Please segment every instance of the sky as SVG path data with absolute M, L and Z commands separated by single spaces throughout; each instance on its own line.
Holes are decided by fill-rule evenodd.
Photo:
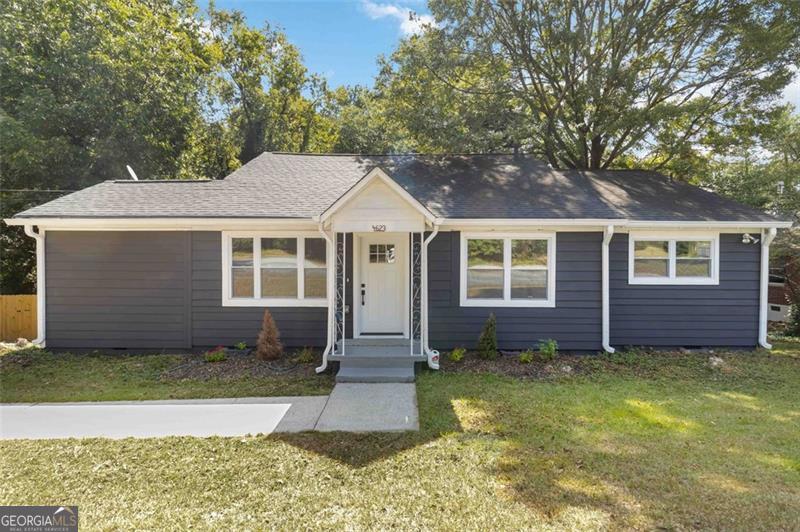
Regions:
M 332 86 L 357 84 L 371 86 L 378 71 L 377 59 L 380 54 L 390 55 L 401 38 L 419 31 L 421 24 L 409 21 L 408 11 L 416 13 L 422 21 L 431 20 L 425 1 L 415 0 L 382 2 L 378 0 L 334 0 L 320 1 L 298 0 L 216 0 L 216 8 L 221 9 L 235 9 L 243 12 L 251 26 L 261 27 L 266 19 L 273 26 L 279 26 L 286 33 L 290 42 L 299 48 L 309 71 L 324 75 Z M 200 2 L 201 7 L 205 8 L 206 2 Z
M 390 55 L 401 38 L 420 31 L 420 22 L 409 21 L 409 11 L 416 13 L 421 22 L 432 22 L 426 2 L 420 0 L 215 0 L 218 9 L 235 9 L 244 12 L 250 25 L 260 27 L 266 19 L 274 26 L 279 26 L 287 35 L 290 41 L 300 49 L 309 72 L 325 75 L 331 86 L 358 84 L 371 87 L 378 70 L 377 60 L 379 55 Z M 796 112 L 800 112 L 800 74 L 784 91 L 783 99 L 794 104 Z M 200 6 L 205 8 L 207 4 L 201 1 Z

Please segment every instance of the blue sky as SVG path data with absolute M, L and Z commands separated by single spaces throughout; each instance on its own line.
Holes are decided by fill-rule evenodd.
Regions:
M 386 2 L 366 0 L 343 1 L 337 0 L 320 1 L 300 0 L 289 1 L 265 0 L 216 0 L 217 9 L 233 9 L 241 11 L 245 14 L 250 25 L 260 27 L 266 19 L 274 26 L 280 26 L 294 45 L 302 52 L 305 64 L 310 71 L 325 75 L 331 86 L 358 84 L 372 86 L 374 78 L 378 71 L 377 59 L 380 54 L 390 55 L 402 37 L 419 30 L 419 25 L 408 21 L 408 10 L 412 11 L 423 17 L 429 14 L 425 1 Z M 200 2 L 201 7 L 205 8 L 207 3 Z

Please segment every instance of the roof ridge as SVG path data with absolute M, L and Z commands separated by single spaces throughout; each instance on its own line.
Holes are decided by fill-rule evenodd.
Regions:
M 332 152 L 322 153 L 300 152 L 272 151 L 268 151 L 261 154 L 304 156 L 363 157 L 431 157 L 454 156 L 520 156 L 536 158 L 533 154 L 517 154 L 506 152 L 474 153 L 468 152 L 427 153 L 412 152 L 406 153 L 350 153 Z

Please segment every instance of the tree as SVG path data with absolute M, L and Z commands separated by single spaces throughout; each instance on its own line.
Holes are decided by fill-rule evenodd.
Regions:
M 424 63 L 436 91 L 447 91 L 452 101 L 502 97 L 524 127 L 511 128 L 513 143 L 549 161 L 554 167 L 607 169 L 622 162 L 626 156 L 647 157 L 655 169 L 664 167 L 715 123 L 735 119 L 737 108 L 757 109 L 767 105 L 791 79 L 793 66 L 800 62 L 800 4 L 793 0 L 693 0 L 688 2 L 637 0 L 510 0 L 482 1 L 431 0 L 430 7 L 438 25 L 427 30 L 430 43 L 395 57 L 399 71 L 414 69 L 415 62 Z M 438 94 L 432 90 L 416 100 L 436 103 Z M 406 121 L 419 122 L 420 116 L 412 113 Z
M 276 325 L 268 309 L 264 310 L 262 328 L 257 340 L 256 351 L 257 356 L 262 360 L 277 360 L 283 353 L 283 347 L 280 341 L 280 335 Z
M 167 0 L 108 2 L 92 0 L 3 0 L 0 21 L 0 170 L 2 181 L 0 217 L 8 217 L 21 210 L 57 197 L 59 190 L 72 191 L 104 180 L 128 178 L 125 165 L 130 164 L 143 179 L 173 177 L 178 169 L 178 161 L 202 109 L 198 98 L 204 77 L 209 71 L 210 59 L 201 39 L 201 25 L 192 2 Z M 33 290 L 33 243 L 19 228 L 3 227 L 0 237 L 0 292 L 9 293 Z

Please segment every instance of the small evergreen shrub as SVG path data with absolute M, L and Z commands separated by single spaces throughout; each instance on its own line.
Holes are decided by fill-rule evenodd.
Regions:
M 221 346 L 217 346 L 217 347 L 213 349 L 208 351 L 204 354 L 204 358 L 206 362 L 211 363 L 221 362 L 227 359 L 225 347 Z
M 551 361 L 555 359 L 557 355 L 558 350 L 558 346 L 557 342 L 553 339 L 547 339 L 539 342 L 539 353 L 542 359 L 546 361 Z
M 448 355 L 449 360 L 453 362 L 458 362 L 462 361 L 466 353 L 466 349 L 462 347 L 457 347 L 451 351 Z
M 242 351 L 247 349 L 247 345 L 246 342 L 242 342 L 244 341 L 237 343 L 234 347 L 238 350 L 242 350 Z
M 315 360 L 315 354 L 312 348 L 308 347 L 304 347 L 298 354 L 296 358 L 296 362 L 303 364 L 312 364 Z
M 519 354 L 519 362 L 523 364 L 530 364 L 534 359 L 534 353 L 531 349 L 527 349 Z
M 496 330 L 496 316 L 491 312 L 484 326 L 478 341 L 478 353 L 481 358 L 488 360 L 495 360 L 498 354 L 498 348 Z
M 283 353 L 283 347 L 280 341 L 280 335 L 277 327 L 268 309 L 265 309 L 261 331 L 258 337 L 256 349 L 257 357 L 262 360 L 277 360 Z

